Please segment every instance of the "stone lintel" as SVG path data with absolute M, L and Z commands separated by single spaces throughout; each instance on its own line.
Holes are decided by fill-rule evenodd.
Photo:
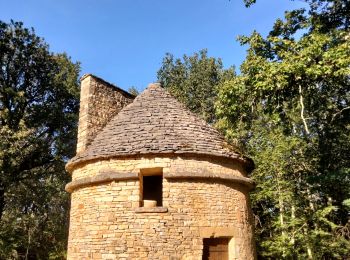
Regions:
M 135 213 L 164 213 L 168 212 L 168 208 L 166 207 L 156 207 L 150 208 L 140 207 L 135 209 Z
M 205 228 L 200 228 L 199 233 L 200 231 L 200 235 L 202 238 L 206 238 L 225 237 L 237 237 L 237 228 L 229 227 L 203 227 Z
M 86 177 L 75 180 L 69 183 L 65 186 L 65 190 L 70 193 L 74 191 L 75 189 L 83 187 L 88 186 L 94 185 L 102 183 L 114 181 L 133 180 L 139 179 L 139 177 L 138 173 L 129 173 L 121 172 L 123 173 L 113 172 L 102 172 L 104 173 L 99 173 L 98 175 L 91 177 Z

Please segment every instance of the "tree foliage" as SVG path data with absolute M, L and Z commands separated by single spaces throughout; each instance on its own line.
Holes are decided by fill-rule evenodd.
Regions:
M 136 96 L 138 96 L 140 94 L 136 87 L 132 86 L 128 88 L 128 92 L 133 95 Z
M 5 259 L 19 258 L 34 259 L 62 258 L 64 253 L 68 227 L 68 196 L 64 191 L 64 185 L 68 180 L 68 175 L 64 169 L 65 161 L 74 154 L 79 89 L 77 79 L 80 68 L 78 63 L 73 63 L 66 54 L 52 54 L 43 39 L 36 36 L 33 29 L 24 28 L 22 23 L 16 22 L 5 23 L 0 21 L 0 163 L 0 258 Z
M 235 75 L 234 68 L 224 69 L 221 59 L 217 59 L 212 57 L 208 57 L 207 50 L 202 50 L 197 53 L 195 53 L 191 56 L 184 55 L 182 59 L 178 58 L 175 59 L 172 54 L 167 53 L 158 72 L 158 79 L 162 86 L 166 88 L 176 97 L 182 102 L 191 110 L 201 116 L 205 120 L 211 123 L 215 122 L 215 110 L 214 106 L 217 96 L 217 87 L 224 81 L 232 78 Z
M 278 19 L 267 38 L 255 31 L 250 37 L 240 37 L 241 43 L 249 46 L 247 56 L 241 67 L 241 74 L 233 79 L 224 83 L 220 89 L 217 105 L 218 126 L 226 132 L 227 136 L 253 157 L 257 166 L 253 176 L 257 183 L 257 188 L 252 198 L 254 211 L 258 219 L 257 232 L 259 253 L 262 257 L 277 259 L 283 258 L 338 259 L 350 257 L 350 229 L 348 201 L 350 197 L 350 77 L 350 56 L 349 1 L 313 0 L 307 2 L 310 6 L 308 11 L 302 9 L 286 12 L 285 19 Z

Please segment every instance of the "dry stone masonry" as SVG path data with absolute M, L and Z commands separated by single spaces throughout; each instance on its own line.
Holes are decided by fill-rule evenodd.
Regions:
M 105 114 L 103 121 L 98 120 L 99 116 L 91 117 L 87 131 L 93 130 L 88 139 L 79 132 L 77 155 L 69 161 L 66 167 L 72 174 L 72 181 L 66 185 L 66 190 L 71 193 L 71 208 L 67 259 L 222 259 L 256 259 L 253 233 L 253 222 L 248 193 L 255 185 L 246 175 L 253 169 L 253 162 L 240 154 L 213 128 L 187 110 L 158 84 L 150 84 L 145 91 L 132 101 L 132 96 L 118 89 L 111 91 L 112 86 L 91 75 L 86 75 L 81 85 L 95 83 L 93 93 L 98 96 L 93 103 L 94 98 L 81 98 L 80 124 L 87 126 L 85 109 L 92 111 L 98 107 L 98 113 Z M 87 89 L 82 85 L 82 96 L 90 95 L 83 92 Z M 98 104 L 97 100 L 108 100 Z M 79 131 L 83 128 L 79 125 Z
M 106 124 L 106 123 L 124 107 L 133 101 L 134 97 L 130 94 L 95 76 L 86 73 L 81 79 L 81 87 L 80 104 L 79 119 L 78 134 L 77 153 L 78 153 L 86 149 L 96 135 Z

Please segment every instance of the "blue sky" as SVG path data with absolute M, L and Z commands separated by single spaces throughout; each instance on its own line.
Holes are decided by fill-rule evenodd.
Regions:
M 190 55 L 206 47 L 210 56 L 222 58 L 225 68 L 234 65 L 238 68 L 245 57 L 245 47 L 239 45 L 235 38 L 239 35 L 249 35 L 254 29 L 261 33 L 267 34 L 277 17 L 283 17 L 284 11 L 306 6 L 301 1 L 279 0 L 258 0 L 256 5 L 246 9 L 242 0 L 102 0 L 0 0 L 0 19 L 8 23 L 11 19 L 18 21 L 23 21 L 26 27 L 34 27 L 36 34 L 44 38 L 53 52 L 65 52 L 72 57 L 72 61 L 81 61 L 82 73 L 92 73 L 124 89 L 134 86 L 140 90 L 144 89 L 148 83 L 156 81 L 156 73 L 160 66 L 165 53 L 169 52 L 180 58 L 184 53 Z

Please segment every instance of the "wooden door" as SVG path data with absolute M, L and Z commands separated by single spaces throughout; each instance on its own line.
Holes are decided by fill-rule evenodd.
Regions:
M 203 240 L 203 260 L 228 260 L 228 245 L 229 239 L 227 238 L 207 238 Z

